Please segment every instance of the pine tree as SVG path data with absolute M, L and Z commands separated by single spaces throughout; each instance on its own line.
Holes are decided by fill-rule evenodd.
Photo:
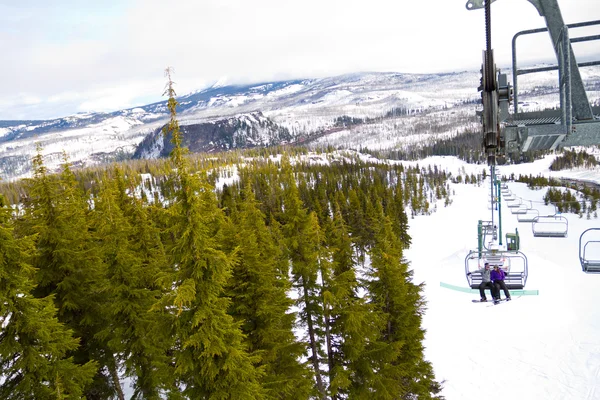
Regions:
M 29 182 L 29 198 L 25 206 L 23 218 L 19 221 L 21 225 L 20 230 L 26 235 L 36 234 L 36 250 L 32 265 L 37 269 L 36 278 L 37 285 L 33 293 L 35 297 L 42 298 L 52 295 L 57 308 L 59 321 L 63 323 L 74 332 L 75 337 L 80 338 L 80 346 L 75 349 L 72 354 L 76 363 L 82 365 L 94 360 L 98 362 L 100 367 L 92 385 L 86 389 L 86 395 L 91 399 L 106 396 L 114 395 L 119 385 L 115 370 L 116 366 L 112 358 L 106 351 L 105 345 L 95 337 L 98 332 L 105 324 L 103 309 L 105 299 L 101 293 L 99 284 L 104 272 L 97 246 L 90 233 L 88 200 L 78 183 L 65 155 L 61 174 L 56 177 L 49 176 L 43 162 L 40 148 L 34 160 L 34 177 Z
M 423 346 L 424 332 L 421 326 L 421 318 L 425 305 L 421 295 L 422 286 L 412 283 L 412 271 L 409 271 L 407 262 L 403 260 L 402 245 L 394 234 L 389 218 L 382 215 L 381 224 L 375 238 L 375 246 L 370 250 L 371 262 L 370 280 L 368 284 L 369 296 L 372 302 L 384 316 L 385 324 L 376 346 L 378 350 L 371 353 L 372 361 L 376 374 L 366 371 L 365 377 L 376 394 L 375 398 L 390 399 L 412 397 L 422 399 L 435 398 L 442 388 L 434 379 L 432 367 L 423 357 Z M 367 393 L 361 390 L 359 396 Z
M 107 316 L 107 324 L 96 336 L 106 342 L 119 365 L 124 365 L 126 374 L 134 379 L 134 393 L 144 399 L 159 399 L 159 388 L 168 387 L 167 359 L 166 355 L 168 343 L 158 314 L 149 311 L 161 294 L 155 278 L 161 273 L 161 265 L 166 262 L 160 243 L 154 238 L 144 210 L 132 198 L 128 201 L 123 192 L 124 183 L 121 171 L 115 169 L 115 179 L 111 181 L 106 174 L 101 181 L 98 196 L 95 200 L 93 214 L 96 237 L 106 269 L 106 276 L 102 289 L 103 294 L 108 301 L 103 311 Z M 127 207 L 131 213 L 130 219 L 126 218 L 121 207 Z
M 362 386 L 363 382 L 358 378 L 362 367 L 359 363 L 367 350 L 369 343 L 377 340 L 380 331 L 381 317 L 365 299 L 358 294 L 361 288 L 356 275 L 356 263 L 352 243 L 340 211 L 337 210 L 327 235 L 328 245 L 332 260 L 331 276 L 323 278 L 326 288 L 324 302 L 326 325 L 329 326 L 328 355 L 330 390 L 331 397 L 335 399 L 346 398 L 353 392 L 352 387 Z
M 4 206 L 4 200 L 0 197 L 0 375 L 3 381 L 0 387 L 0 398 L 5 399 L 43 399 L 82 398 L 84 387 L 90 383 L 97 367 L 94 362 L 89 362 L 82 366 L 76 365 L 68 354 L 77 348 L 79 341 L 72 336 L 72 332 L 58 321 L 52 297 L 36 298 L 32 295 L 35 271 L 27 262 L 35 251 L 32 237 L 14 237 L 9 208 Z
M 326 398 L 326 385 L 323 379 L 321 368 L 321 350 L 323 342 L 322 329 L 323 313 L 321 288 L 318 282 L 319 270 L 319 261 L 320 237 L 318 221 L 314 213 L 308 214 L 303 207 L 293 175 L 292 176 L 289 165 L 284 165 L 288 170 L 286 174 L 286 182 L 287 188 L 284 200 L 285 210 L 282 216 L 284 222 L 282 228 L 286 240 L 289 256 L 292 266 L 292 281 L 297 294 L 296 304 L 300 310 L 299 315 L 302 325 L 306 327 L 310 352 L 309 356 L 316 382 L 316 388 L 321 398 Z
M 171 154 L 171 160 L 176 170 L 175 179 L 176 189 L 174 202 L 170 208 L 172 226 L 170 232 L 174 238 L 173 245 L 169 250 L 170 260 L 175 269 L 173 282 L 175 287 L 173 294 L 166 298 L 176 309 L 177 316 L 174 326 L 177 345 L 175 349 L 175 374 L 184 388 L 183 395 L 195 399 L 253 399 L 262 398 L 264 393 L 259 383 L 261 371 L 253 366 L 257 359 L 248 355 L 242 343 L 243 336 L 239 326 L 227 312 L 231 301 L 224 296 L 224 288 L 231 274 L 232 258 L 221 249 L 222 231 L 225 216 L 218 207 L 213 188 L 208 185 L 204 176 L 199 178 L 188 171 L 176 114 L 177 103 L 169 70 L 166 71 L 169 79 L 166 93 L 169 97 L 168 105 L 172 118 L 164 130 L 171 133 L 174 148 Z
M 266 398 L 275 399 L 307 399 L 312 389 L 312 384 L 310 374 L 305 365 L 300 363 L 304 348 L 296 340 L 292 330 L 296 314 L 288 312 L 293 303 L 286 293 L 291 287 L 287 274 L 281 274 L 277 265 L 282 256 L 282 251 L 274 241 L 273 236 L 265 224 L 265 216 L 259 209 L 250 185 L 246 184 L 243 193 L 243 200 L 239 205 L 239 212 L 231 212 L 235 223 L 230 226 L 232 242 L 231 246 L 236 250 L 236 263 L 233 272 L 229 291 L 232 301 L 230 314 L 242 323 L 242 329 L 246 337 L 249 352 L 259 354 L 261 361 L 258 366 L 264 366 L 265 375 L 262 379 L 266 392 Z

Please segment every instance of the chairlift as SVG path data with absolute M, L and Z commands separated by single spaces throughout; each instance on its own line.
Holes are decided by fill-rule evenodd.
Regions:
M 600 228 L 589 228 L 580 235 L 579 244 L 579 258 L 583 272 L 590 273 L 600 273 Z
M 539 216 L 539 212 L 537 209 L 531 208 L 524 213 L 518 213 L 517 218 L 518 222 L 534 222 L 537 218 Z
M 527 281 L 528 273 L 528 263 L 526 255 L 520 251 L 511 251 L 494 249 L 482 251 L 474 250 L 469 252 L 465 259 L 465 273 L 468 285 L 473 289 L 477 289 L 482 281 L 482 274 L 478 270 L 484 268 L 485 262 L 489 263 L 492 267 L 497 265 L 505 271 L 505 284 L 509 290 L 515 290 L 524 289 Z
M 494 225 L 492 221 L 479 221 L 478 229 L 479 243 L 480 247 L 488 249 L 487 244 L 497 240 L 497 226 Z
M 504 194 L 504 200 L 508 202 L 510 202 L 516 200 L 516 196 L 511 192 Z
M 511 208 L 515 208 L 520 207 L 523 203 L 521 198 L 514 198 L 513 201 L 507 201 L 507 207 Z
M 511 207 L 511 213 L 514 214 L 526 214 L 529 208 L 526 204 L 521 204 L 516 207 Z
M 567 218 L 561 215 L 555 214 L 556 215 L 538 216 L 532 221 L 532 232 L 535 237 L 552 237 L 563 238 L 567 237 L 568 231 L 568 222 Z

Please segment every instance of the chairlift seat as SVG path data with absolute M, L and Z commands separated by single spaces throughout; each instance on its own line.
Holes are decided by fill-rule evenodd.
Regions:
M 514 214 L 526 214 L 528 210 L 528 208 L 524 205 L 522 204 L 518 206 L 520 207 L 511 207 L 511 213 Z
M 582 261 L 582 270 L 587 273 L 600 273 L 600 260 L 586 260 Z
M 525 212 L 527 213 L 520 214 L 522 213 L 518 213 L 517 218 L 518 222 L 534 222 L 539 215 L 539 211 L 536 209 L 529 209 Z
M 548 237 L 563 238 L 567 237 L 568 231 L 568 220 L 563 215 L 551 215 L 549 216 L 537 216 L 532 222 L 532 230 L 534 237 Z
M 508 289 L 512 289 L 516 290 L 523 289 L 525 280 L 524 272 L 515 272 L 513 273 L 509 272 L 505 273 L 505 277 L 504 281 Z M 470 287 L 473 289 L 478 289 L 482 281 L 482 277 L 480 272 L 472 272 L 470 276 L 471 278 Z
M 600 273 L 600 228 L 589 228 L 580 235 L 579 244 L 579 256 L 581 265 L 583 272 L 590 273 Z
M 522 203 L 521 199 L 515 199 L 515 201 L 510 201 L 512 202 L 507 203 L 507 207 L 512 208 L 520 207 L 522 204 Z
M 527 257 L 521 251 L 491 250 L 474 250 L 469 252 L 465 259 L 465 271 L 469 287 L 473 289 L 478 289 L 482 279 L 482 274 L 478 270 L 487 262 L 491 265 L 497 265 L 505 271 L 505 283 L 508 289 L 520 290 L 525 288 L 528 275 L 528 264 Z

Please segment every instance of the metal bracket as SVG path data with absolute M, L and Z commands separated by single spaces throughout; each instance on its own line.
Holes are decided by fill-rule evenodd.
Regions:
M 466 7 L 468 10 L 472 10 L 484 8 L 484 4 L 485 0 L 470 0 L 466 3 Z M 491 4 L 492 3 L 497 0 L 491 0 Z
M 469 0 L 466 4 L 466 8 L 469 10 L 474 10 L 484 8 L 485 4 L 485 0 Z M 540 15 L 540 16 L 544 16 L 543 10 L 539 0 L 526 0 L 528 1 L 535 7 Z M 497 0 L 491 0 L 491 4 L 492 3 Z

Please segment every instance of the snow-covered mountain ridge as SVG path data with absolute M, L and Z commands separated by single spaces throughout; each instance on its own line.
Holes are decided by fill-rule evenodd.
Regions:
M 282 143 L 309 142 L 346 148 L 395 148 L 449 137 L 467 128 L 477 129 L 475 110 L 479 105 L 479 71 L 465 71 L 453 73 L 433 74 L 359 73 L 327 78 L 274 82 L 252 85 L 214 87 L 179 97 L 178 118 L 183 130 L 196 133 L 199 142 L 186 144 L 196 151 L 219 151 L 239 147 L 268 146 Z M 46 161 L 51 169 L 59 164 L 64 150 L 74 165 L 92 165 L 130 156 L 154 157 L 165 153 L 164 141 L 158 133 L 169 117 L 165 101 L 108 113 L 84 113 L 46 121 L 0 121 L 0 178 L 13 179 L 29 175 L 31 157 L 35 152 L 36 143 L 41 143 Z M 536 75 L 527 81 L 520 79 L 520 100 L 534 108 L 558 105 L 557 76 L 550 72 Z M 591 89 L 600 87 L 600 67 L 582 69 L 582 76 Z M 597 100 L 600 96 L 598 91 L 591 91 L 590 100 Z M 535 98 L 527 97 L 527 90 L 535 94 Z M 140 148 L 144 143 L 152 146 Z

